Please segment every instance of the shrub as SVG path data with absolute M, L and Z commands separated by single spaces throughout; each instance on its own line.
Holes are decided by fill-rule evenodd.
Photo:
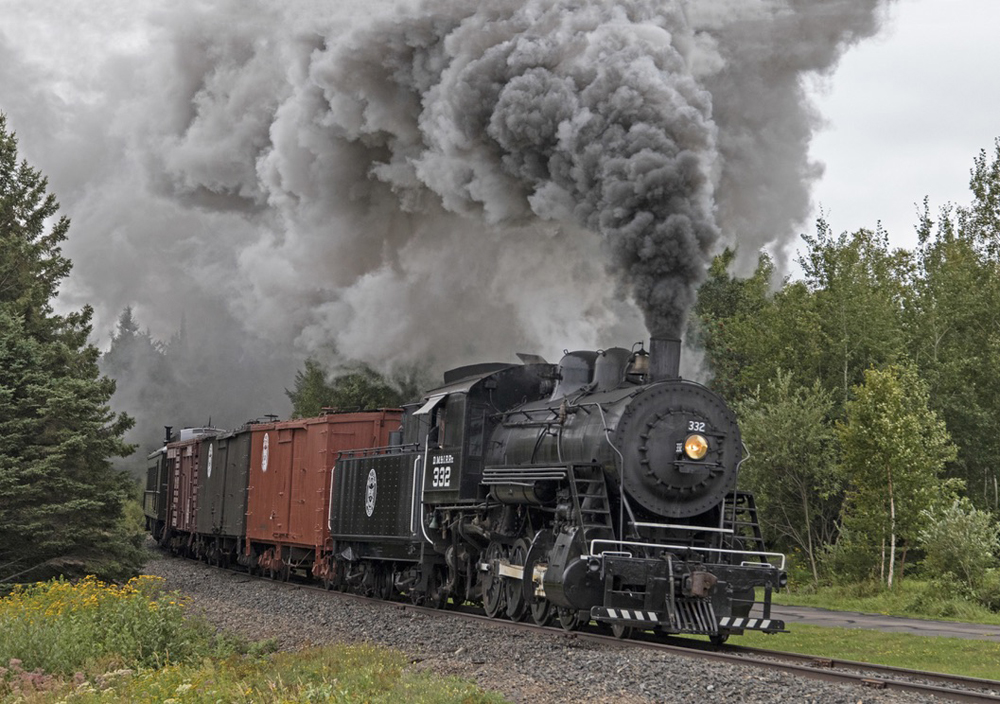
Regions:
M 926 520 L 926 527 L 920 532 L 920 541 L 925 553 L 923 565 L 926 574 L 932 578 L 943 578 L 951 574 L 968 593 L 973 594 L 981 587 L 988 570 L 996 564 L 996 557 L 1000 550 L 1000 532 L 991 514 L 974 508 L 968 498 L 963 498 L 933 512 L 926 510 L 921 513 Z
M 996 569 L 989 569 L 984 572 L 978 586 L 975 591 L 974 596 L 977 602 L 994 612 L 1000 612 L 1000 570 Z
M 38 670 L 51 674 L 70 675 L 97 662 L 103 667 L 148 667 L 191 660 L 212 651 L 219 642 L 208 625 L 184 618 L 185 602 L 175 594 L 163 592 L 160 578 L 144 576 L 133 579 L 123 586 L 106 584 L 91 576 L 75 584 L 60 579 L 17 588 L 0 601 L 0 664 L 16 658 L 26 672 Z
M 871 584 L 877 589 L 880 576 L 878 570 L 878 550 L 862 532 L 853 530 L 848 526 L 843 526 L 837 542 L 826 547 L 825 551 L 821 557 L 823 572 L 833 584 L 840 585 Z

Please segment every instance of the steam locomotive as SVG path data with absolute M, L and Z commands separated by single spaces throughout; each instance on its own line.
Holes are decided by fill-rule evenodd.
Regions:
M 593 621 L 622 638 L 636 630 L 704 635 L 717 644 L 745 630 L 783 631 L 784 622 L 770 617 L 771 593 L 785 584 L 784 556 L 765 551 L 752 495 L 735 488 L 744 449 L 734 414 L 714 392 L 679 376 L 680 342 L 654 337 L 649 348 L 567 352 L 556 366 L 537 356 L 521 355 L 521 364 L 486 363 L 447 371 L 443 385 L 401 410 L 326 415 L 319 418 L 252 424 L 228 434 L 206 428 L 192 438 L 172 439 L 150 457 L 145 505 L 148 527 L 161 544 L 216 562 L 236 562 L 280 578 L 299 571 L 335 588 L 443 607 L 464 603 L 478 603 L 489 616 L 547 624 L 554 619 L 569 631 Z M 760 587 L 762 615 L 750 617 Z

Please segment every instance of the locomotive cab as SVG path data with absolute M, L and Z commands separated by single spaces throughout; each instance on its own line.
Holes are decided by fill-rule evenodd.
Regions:
M 425 503 L 432 505 L 447 502 L 481 501 L 487 497 L 480 481 L 489 449 L 489 440 L 501 419 L 501 413 L 526 399 L 539 399 L 548 396 L 552 367 L 546 364 L 511 365 L 490 363 L 455 369 L 445 374 L 446 385 L 428 392 L 422 405 L 408 414 L 406 436 L 424 452 L 423 492 Z

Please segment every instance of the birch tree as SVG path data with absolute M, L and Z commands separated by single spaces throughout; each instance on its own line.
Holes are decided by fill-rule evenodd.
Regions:
M 930 408 L 926 385 L 911 367 L 894 365 L 865 371 L 863 383 L 852 388 L 852 396 L 846 404 L 846 420 L 838 424 L 837 431 L 841 442 L 844 476 L 849 486 L 842 519 L 857 549 L 875 557 L 879 562 L 872 566 L 890 589 L 894 583 L 898 549 L 904 549 L 899 562 L 905 562 L 905 549 L 917 542 L 926 514 L 921 513 L 943 498 L 950 498 L 960 484 L 941 480 L 944 464 L 954 459 L 956 452 L 944 424 Z

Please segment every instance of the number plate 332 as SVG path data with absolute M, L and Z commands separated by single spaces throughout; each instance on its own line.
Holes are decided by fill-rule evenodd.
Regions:
M 446 488 L 450 487 L 452 470 L 452 466 L 448 465 L 444 466 L 436 466 L 433 468 L 432 483 L 432 487 L 437 488 Z

